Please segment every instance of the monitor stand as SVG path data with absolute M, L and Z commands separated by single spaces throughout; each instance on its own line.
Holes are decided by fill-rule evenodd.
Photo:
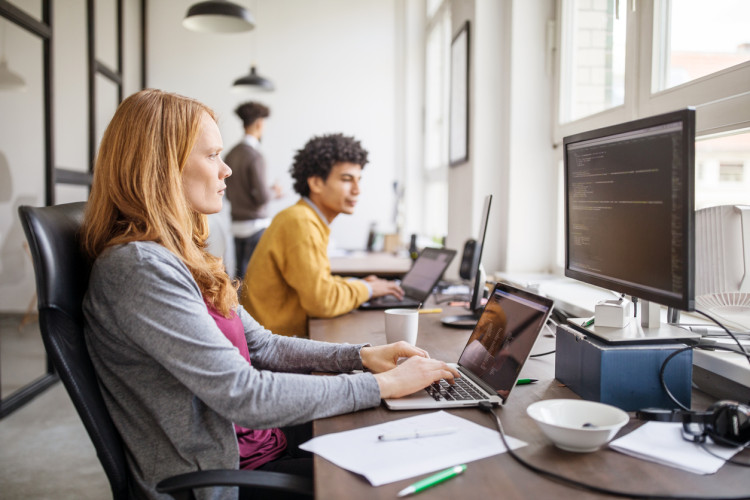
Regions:
M 697 342 L 702 338 L 700 334 L 671 324 L 660 322 L 660 308 L 659 304 L 642 301 L 638 301 L 640 308 L 639 314 L 631 319 L 630 323 L 622 328 L 596 326 L 596 320 L 591 326 L 582 326 L 591 318 L 569 318 L 567 322 L 608 343 L 636 343 L 683 342 L 688 341 Z M 675 312 L 669 311 L 668 316 L 673 317 Z
M 486 290 L 485 291 L 486 274 L 482 265 L 480 264 L 477 270 L 477 274 L 475 277 L 474 291 L 470 299 L 468 308 L 471 312 L 468 314 L 448 316 L 441 319 L 441 323 L 447 327 L 462 329 L 473 329 L 482 313 L 483 309 L 482 300 L 485 296 Z
M 444 326 L 453 328 L 462 329 L 472 329 L 475 327 L 480 315 L 481 314 L 471 314 L 459 315 L 447 316 L 441 319 L 441 322 Z

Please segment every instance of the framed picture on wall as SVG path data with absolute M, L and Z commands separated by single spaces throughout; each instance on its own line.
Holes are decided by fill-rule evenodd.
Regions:
M 451 47 L 451 64 L 450 69 L 451 73 L 450 86 L 449 153 L 449 162 L 452 167 L 468 161 L 469 155 L 468 149 L 469 133 L 469 53 L 470 35 L 469 22 L 467 21 L 452 40 Z

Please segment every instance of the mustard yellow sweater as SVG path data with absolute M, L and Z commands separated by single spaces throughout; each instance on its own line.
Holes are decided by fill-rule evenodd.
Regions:
M 262 325 L 276 334 L 308 336 L 307 317 L 334 317 L 353 310 L 369 298 L 369 290 L 365 284 L 357 280 L 348 280 L 331 274 L 330 263 L 327 254 L 330 230 L 328 225 L 307 202 L 301 199 L 298 203 L 278 213 L 264 233 L 250 260 L 241 292 L 240 300 L 245 309 Z

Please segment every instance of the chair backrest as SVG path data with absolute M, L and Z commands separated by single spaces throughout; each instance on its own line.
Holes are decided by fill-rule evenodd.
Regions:
M 84 341 L 82 303 L 87 288 L 91 265 L 81 250 L 78 237 L 85 207 L 84 201 L 47 207 L 20 206 L 19 214 L 28 242 L 34 265 L 38 300 L 40 330 L 47 353 L 66 389 L 95 447 L 98 457 L 109 480 L 115 500 L 129 498 L 129 475 L 121 438 L 114 425 L 103 400 L 91 360 Z

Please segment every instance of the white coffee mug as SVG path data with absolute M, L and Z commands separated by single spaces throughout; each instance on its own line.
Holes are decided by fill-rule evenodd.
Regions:
M 411 309 L 395 308 L 385 310 L 385 330 L 387 343 L 392 343 L 402 340 L 407 342 L 412 345 L 416 345 L 418 328 L 418 318 L 419 314 L 417 309 Z

